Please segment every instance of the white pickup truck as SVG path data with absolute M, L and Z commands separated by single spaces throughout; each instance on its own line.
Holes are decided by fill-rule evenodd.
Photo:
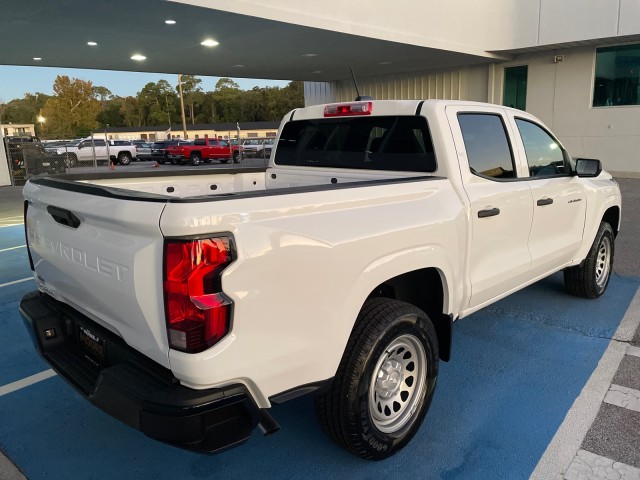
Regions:
M 313 391 L 319 420 L 329 436 L 347 450 L 366 459 L 385 459 L 408 443 L 423 421 L 436 387 L 439 360 L 450 360 L 452 322 L 562 269 L 569 292 L 589 299 L 602 295 L 610 279 L 622 198 L 617 184 L 596 159 L 573 159 L 537 118 L 516 109 L 468 101 L 359 101 L 302 108 L 288 113 L 282 122 L 268 168 L 172 172 L 71 175 L 31 179 L 24 188 L 28 252 L 38 289 L 23 298 L 20 309 L 38 350 L 48 363 L 94 405 L 153 438 L 196 451 L 214 451 L 245 441 L 258 424 L 269 434 L 279 428 L 269 413 L 270 406 Z
M 136 156 L 136 147 L 130 141 L 110 140 L 108 141 L 103 138 L 94 138 L 88 137 L 84 139 L 64 146 L 59 146 L 55 149 L 55 153 L 66 156 L 66 163 L 68 167 L 73 167 L 95 161 L 99 162 L 104 161 L 111 161 L 123 165 L 129 165 Z

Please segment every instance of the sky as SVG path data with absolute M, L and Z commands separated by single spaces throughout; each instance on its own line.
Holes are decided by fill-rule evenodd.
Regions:
M 177 75 L 131 72 L 124 72 L 50 67 L 0 66 L 0 100 L 6 102 L 23 97 L 25 93 L 33 93 L 40 92 L 51 95 L 53 94 L 52 86 L 56 75 L 62 75 L 92 81 L 95 86 L 103 86 L 109 89 L 114 95 L 123 96 L 135 95 L 147 82 L 156 82 L 161 79 L 165 79 L 172 85 L 177 85 Z M 260 87 L 271 86 L 285 86 L 290 82 L 286 81 L 235 78 L 241 89 L 248 90 L 256 86 Z M 220 77 L 214 77 L 198 76 L 203 80 L 202 87 L 205 91 L 212 91 Z

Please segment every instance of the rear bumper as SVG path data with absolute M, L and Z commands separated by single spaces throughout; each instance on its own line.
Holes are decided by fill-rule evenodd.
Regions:
M 217 389 L 193 390 L 180 385 L 170 372 L 125 344 L 121 339 L 70 307 L 35 290 L 24 296 L 20 304 L 20 311 L 37 350 L 52 368 L 90 402 L 115 418 L 157 440 L 195 451 L 214 452 L 245 442 L 259 422 L 261 413 L 245 386 L 239 384 Z M 86 329 L 104 341 L 103 361 L 97 362 L 81 348 L 79 342 L 80 328 Z

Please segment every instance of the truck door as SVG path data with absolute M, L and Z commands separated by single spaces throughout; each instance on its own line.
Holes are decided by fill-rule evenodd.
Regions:
M 470 205 L 471 232 L 467 258 L 467 283 L 471 293 L 469 308 L 474 308 L 522 284 L 528 277 L 531 260 L 528 243 L 533 214 L 531 190 L 524 179 L 520 180 L 524 169 L 510 142 L 510 125 L 503 109 L 487 107 L 467 107 L 449 106 L 446 110 L 454 140 L 463 183 Z
M 100 160 L 104 160 L 107 159 L 108 161 L 107 148 L 106 141 L 103 139 L 96 139 L 94 138 L 93 144 L 95 148 L 96 159 Z
M 207 156 L 206 158 L 214 159 L 219 157 L 219 144 L 218 140 L 214 139 L 209 139 L 208 142 L 208 147 L 206 148 L 207 152 Z
M 526 158 L 529 177 L 528 185 L 531 189 L 533 198 L 533 220 L 529 240 L 529 249 L 531 253 L 532 261 L 530 274 L 532 278 L 542 275 L 573 259 L 582 242 L 586 211 L 585 187 L 577 176 L 573 176 L 573 170 L 569 156 L 559 142 L 541 125 L 529 119 L 510 116 L 517 132 L 515 136 L 515 147 L 522 150 L 522 157 Z

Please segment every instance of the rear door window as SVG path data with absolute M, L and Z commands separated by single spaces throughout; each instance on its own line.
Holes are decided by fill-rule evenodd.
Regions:
M 459 113 L 458 118 L 464 142 L 469 168 L 472 174 L 496 180 L 516 178 L 512 153 L 503 121 L 500 115 L 479 113 Z
M 429 129 L 425 118 L 420 116 L 381 116 L 377 117 L 357 117 L 303 120 L 288 122 L 284 127 L 277 146 L 275 163 L 280 165 L 356 169 L 407 171 L 422 172 L 434 172 L 437 166 Z

